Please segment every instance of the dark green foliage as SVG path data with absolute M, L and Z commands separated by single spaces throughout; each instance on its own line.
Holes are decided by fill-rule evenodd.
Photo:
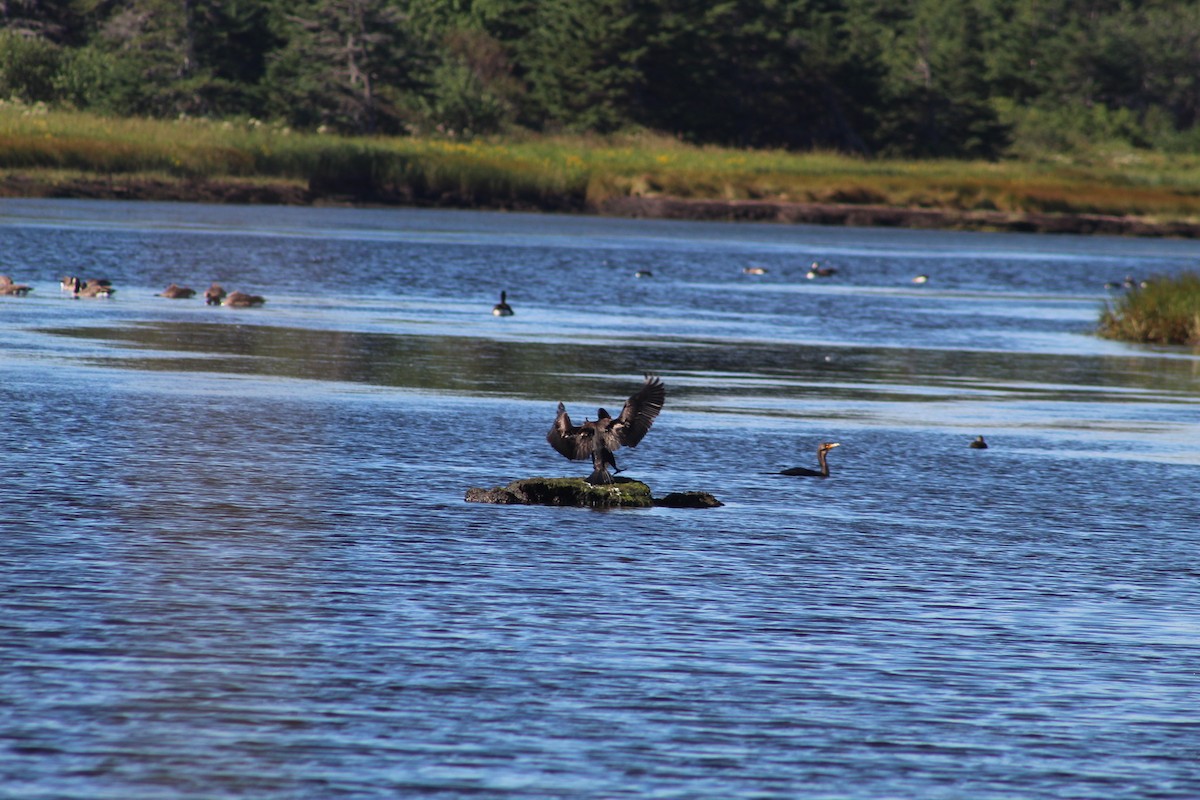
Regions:
M 536 131 L 609 132 L 647 127 L 693 142 L 757 148 L 822 149 L 895 156 L 993 157 L 1112 144 L 1186 151 L 1200 147 L 1200 6 L 1190 0 L 594 0 L 130 0 L 15 0 L 0 4 L 0 99 L 57 104 L 119 115 L 270 118 L 298 127 L 359 134 L 419 132 L 464 137 L 503 132 L 515 125 Z
M 524 93 L 522 83 L 513 77 L 504 46 L 485 32 L 471 29 L 454 29 L 444 35 L 445 58 L 434 70 L 430 78 L 430 88 L 423 101 L 427 128 L 450 135 L 466 137 L 498 133 L 511 123 Z
M 50 101 L 54 99 L 54 80 L 61 66 L 62 56 L 60 48 L 41 36 L 23 33 L 12 29 L 0 30 L 0 98 L 16 99 L 29 103 Z
M 888 155 L 991 157 L 999 154 L 1006 141 L 1006 133 L 989 104 L 989 87 L 986 83 L 981 34 L 984 24 L 976 4 L 950 0 L 915 0 L 911 15 L 890 51 L 891 66 L 884 90 L 887 102 L 877 135 L 879 146 Z

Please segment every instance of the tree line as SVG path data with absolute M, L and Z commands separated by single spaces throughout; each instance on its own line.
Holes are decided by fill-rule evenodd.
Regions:
M 892 157 L 993 157 L 1068 150 L 1112 142 L 1178 152 L 1200 150 L 1200 4 L 1188 0 L 511 0 L 0 0 L 0 98 L 121 116 L 253 118 L 303 129 L 348 133 L 477 136 L 521 130 L 605 134 L 628 129 L 651 129 L 695 143 L 754 148 L 825 149 Z

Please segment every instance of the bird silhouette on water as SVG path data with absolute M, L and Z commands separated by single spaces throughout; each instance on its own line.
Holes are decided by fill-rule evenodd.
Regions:
M 197 293 L 189 287 L 182 287 L 172 283 L 156 296 L 164 297 L 170 299 L 188 299 Z
M 841 445 L 838 443 L 834 443 L 826 442 L 821 444 L 817 451 L 817 456 L 820 469 L 814 470 L 803 467 L 795 467 L 782 470 L 779 474 L 790 476 L 819 477 L 824 478 L 829 476 L 829 469 L 826 456 L 829 451 Z
M 987 449 L 988 445 L 981 434 L 970 442 L 968 446 L 973 449 Z
M 571 460 L 592 460 L 593 472 L 584 480 L 593 485 L 614 483 L 613 478 L 607 467 L 612 466 L 612 472 L 620 472 L 612 452 L 623 446 L 634 447 L 643 439 L 661 410 L 665 401 L 665 388 L 660 378 L 647 374 L 644 385 L 626 401 L 620 415 L 614 419 L 604 408 L 598 408 L 596 421 L 586 421 L 580 426 L 573 425 L 562 402 L 558 403 L 556 420 L 546 439 L 556 451 Z
M 506 291 L 501 291 L 500 296 L 500 302 L 495 305 L 492 310 L 493 315 L 498 316 L 513 316 L 514 312 L 510 305 L 506 301 Z
M 837 272 L 836 268 L 830 267 L 821 267 L 818 262 L 814 261 L 806 274 L 806 278 L 811 280 L 816 278 L 833 276 Z

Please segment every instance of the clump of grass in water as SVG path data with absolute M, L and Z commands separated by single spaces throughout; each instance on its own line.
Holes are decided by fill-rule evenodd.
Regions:
M 1157 277 L 1150 280 L 1143 286 L 1129 291 L 1101 312 L 1099 334 L 1103 337 L 1133 342 L 1155 344 L 1200 344 L 1200 273 L 1186 273 L 1175 277 Z

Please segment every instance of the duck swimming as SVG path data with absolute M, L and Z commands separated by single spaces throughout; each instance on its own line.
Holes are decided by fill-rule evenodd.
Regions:
M 71 292 L 75 298 L 85 297 L 90 298 L 107 298 L 112 296 L 116 290 L 112 288 L 110 281 L 103 279 L 90 279 L 85 282 L 77 277 L 66 277 L 61 284 L 63 289 Z
M 63 278 L 60 284 L 62 290 L 70 292 L 76 297 L 84 296 L 85 297 L 109 296 L 116 291 L 111 288 L 111 280 L 91 278 L 86 281 L 76 276 L 68 276 Z
M 818 262 L 814 261 L 806 274 L 806 278 L 813 279 L 820 277 L 829 277 L 837 273 L 836 268 L 830 267 L 821 267 Z
M 513 316 L 514 312 L 510 305 L 506 301 L 506 291 L 501 291 L 500 296 L 500 302 L 495 305 L 492 310 L 493 315 L 498 316 Z
M 182 287 L 172 283 L 156 296 L 172 299 L 185 299 L 190 298 L 196 294 L 195 290 L 188 287 Z
M 987 449 L 988 445 L 981 434 L 970 442 L 968 446 L 973 449 Z
M 17 296 L 25 296 L 33 288 L 27 285 L 14 283 L 10 276 L 6 275 L 0 275 L 0 295 Z
M 247 307 L 260 306 L 264 304 L 265 300 L 262 296 L 252 295 L 239 291 L 235 291 L 226 295 L 221 305 L 232 307 Z
M 204 293 L 206 305 L 221 305 L 227 294 L 225 290 L 218 283 L 214 282 Z
M 614 483 L 612 475 L 607 469 L 611 465 L 613 472 L 619 472 L 613 452 L 623 446 L 634 447 L 643 439 L 665 403 L 665 388 L 660 378 L 647 374 L 644 385 L 626 401 L 619 416 L 615 419 L 603 408 L 598 409 L 596 421 L 586 421 L 580 426 L 573 425 L 562 402 L 558 404 L 555 423 L 547 435 L 547 440 L 553 448 L 568 459 L 581 460 L 592 459 L 593 471 L 585 480 L 593 485 Z

